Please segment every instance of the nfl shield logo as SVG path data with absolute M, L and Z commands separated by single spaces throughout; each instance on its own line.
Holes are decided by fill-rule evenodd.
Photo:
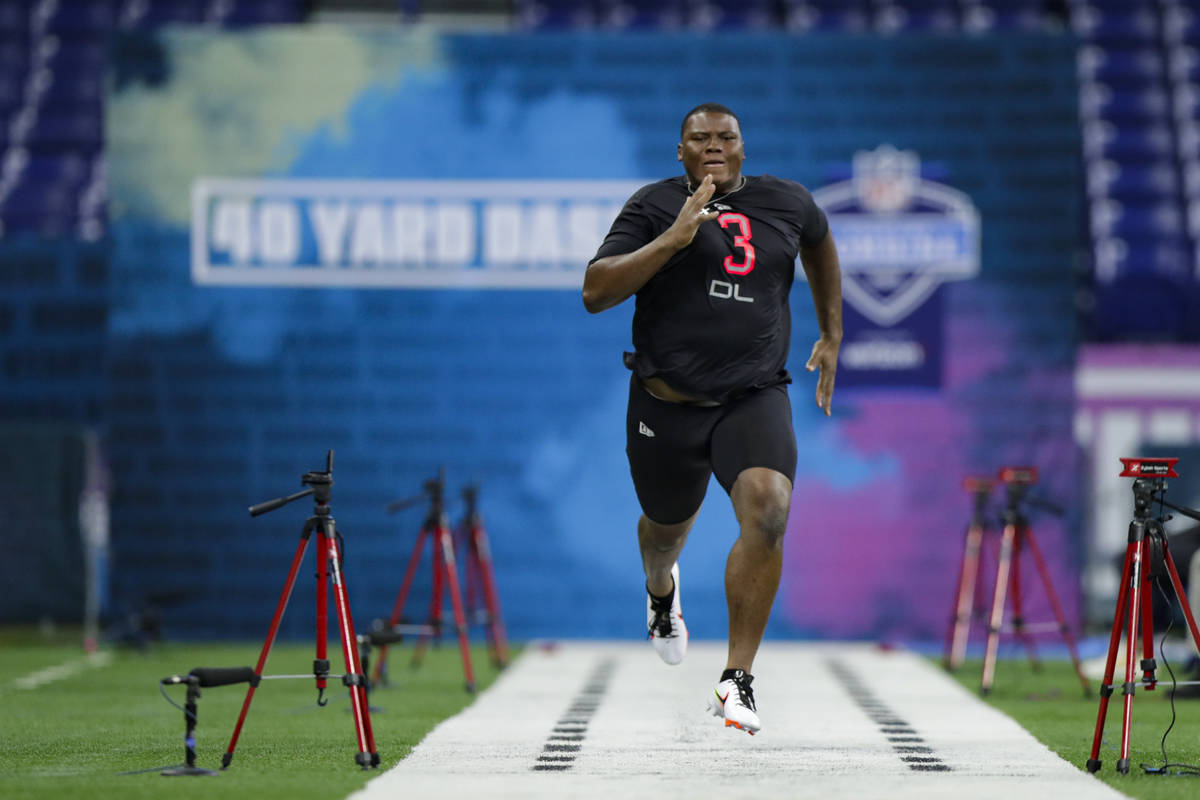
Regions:
M 908 206 L 916 188 L 919 178 L 919 161 L 915 153 L 908 151 L 900 151 L 890 145 L 883 145 L 873 151 L 860 151 L 853 156 L 853 182 L 862 206 L 866 211 L 880 213 L 898 211 Z
M 942 320 L 940 287 L 944 282 L 972 278 L 979 272 L 979 215 L 969 198 L 959 190 L 922 178 L 918 154 L 887 145 L 853 154 L 851 178 L 813 191 L 813 196 L 827 214 L 839 255 L 845 304 L 844 333 L 839 359 L 839 382 L 842 386 L 931 388 L 941 385 Z
M 839 251 L 845 300 L 877 325 L 890 326 L 907 317 L 944 282 L 975 277 L 979 270 L 979 214 L 970 199 L 961 191 L 920 177 L 918 154 L 885 144 L 871 151 L 860 151 L 853 156 L 853 178 L 812 191 L 815 200 L 825 209 Z

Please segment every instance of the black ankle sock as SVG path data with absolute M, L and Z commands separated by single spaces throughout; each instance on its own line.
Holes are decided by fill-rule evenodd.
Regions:
M 674 589 L 671 592 L 664 596 L 658 596 L 646 589 L 648 593 L 656 605 L 669 605 L 673 601 Z
M 722 672 L 719 683 L 726 680 L 739 679 L 753 680 L 753 676 L 740 669 L 727 669 Z
M 660 603 L 668 603 L 673 601 L 675 590 L 675 586 L 673 585 L 671 590 L 666 595 L 662 596 L 657 595 L 650 591 L 647 583 L 647 591 L 651 598 Z

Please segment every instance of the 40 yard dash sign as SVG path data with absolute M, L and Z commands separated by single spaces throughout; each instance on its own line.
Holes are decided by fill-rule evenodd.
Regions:
M 395 181 L 201 178 L 192 185 L 191 276 L 197 285 L 323 287 L 579 289 L 587 265 L 626 199 L 641 184 L 615 181 Z

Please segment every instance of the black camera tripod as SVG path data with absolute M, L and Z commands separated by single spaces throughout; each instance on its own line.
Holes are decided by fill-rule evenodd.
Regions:
M 358 747 L 356 761 L 365 771 L 380 764 L 372 731 L 367 700 L 366 677 L 362 670 L 342 566 L 342 559 L 338 544 L 341 535 L 330 512 L 333 454 L 331 449 L 327 454 L 325 472 L 305 472 L 300 482 L 309 488 L 297 493 L 258 504 L 249 508 L 250 516 L 265 514 L 304 496 L 313 495 L 315 503 L 314 513 L 304 524 L 290 570 L 256 666 L 253 671 L 255 679 L 251 682 L 227 750 L 222 759 L 222 769 L 229 767 L 244 722 L 260 678 L 264 668 L 292 592 L 301 563 L 310 538 L 315 530 L 317 537 L 316 608 L 316 657 L 313 663 L 319 705 L 325 705 L 324 693 L 330 673 L 330 663 L 327 657 L 328 617 L 328 583 L 332 581 L 346 672 L 340 678 L 349 689 Z
M 1126 634 L 1125 678 L 1122 688 L 1124 702 L 1120 754 L 1115 767 L 1119 773 L 1128 774 L 1130 765 L 1129 747 L 1133 698 L 1139 682 L 1147 691 L 1155 690 L 1157 683 L 1153 644 L 1153 600 L 1148 587 L 1156 578 L 1168 576 L 1183 612 L 1196 650 L 1200 654 L 1200 634 L 1165 535 L 1164 523 L 1171 518 L 1162 511 L 1164 506 L 1200 522 L 1200 512 L 1165 501 L 1166 478 L 1179 476 L 1173 469 L 1179 458 L 1121 458 L 1124 468 L 1120 477 L 1133 477 L 1134 515 L 1129 527 L 1128 540 L 1100 696 L 1098 714 L 1090 756 L 1086 763 L 1087 770 L 1095 774 L 1102 766 L 1099 754 L 1109 701 L 1114 691 L 1113 677 L 1123 629 Z M 1138 624 L 1142 625 L 1142 659 L 1139 666 L 1136 657 Z M 1156 502 L 1160 507 L 1157 515 L 1151 509 Z M 1136 674 L 1140 667 L 1143 674 L 1140 682 Z

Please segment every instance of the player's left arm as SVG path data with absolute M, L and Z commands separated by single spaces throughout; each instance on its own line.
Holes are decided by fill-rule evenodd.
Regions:
M 816 397 L 817 405 L 824 410 L 827 416 L 831 415 L 831 406 L 838 356 L 843 333 L 842 318 L 842 296 L 839 260 L 832 232 L 828 231 L 820 243 L 800 248 L 800 258 L 812 294 L 820 335 L 805 366 L 808 371 L 818 370 Z

